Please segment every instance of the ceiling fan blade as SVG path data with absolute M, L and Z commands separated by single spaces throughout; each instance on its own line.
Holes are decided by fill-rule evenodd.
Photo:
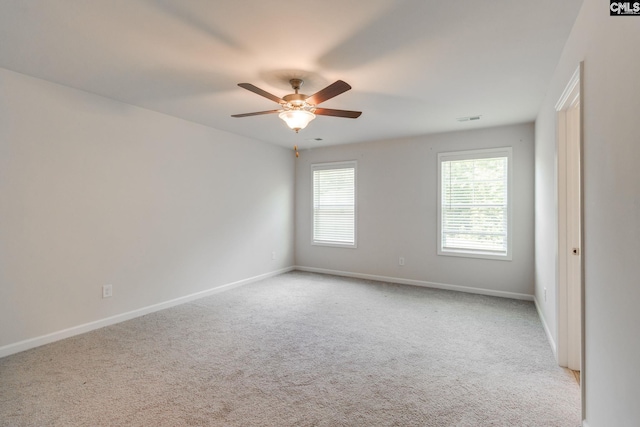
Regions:
M 363 113 L 358 111 L 341 110 L 321 108 L 316 108 L 314 113 L 317 115 L 333 116 L 336 117 L 350 118 L 354 119 L 359 117 Z
M 310 104 L 316 105 L 343 93 L 351 89 L 351 86 L 342 80 L 339 80 L 328 86 L 316 93 L 307 98 L 306 102 Z
M 284 104 L 286 102 L 285 101 L 278 97 L 255 86 L 249 83 L 239 83 L 238 86 L 271 100 L 275 102 L 280 104 Z
M 233 115 L 230 117 L 238 118 L 252 116 L 270 114 L 282 112 L 284 110 L 267 110 L 269 111 L 254 112 L 250 113 L 238 114 Z

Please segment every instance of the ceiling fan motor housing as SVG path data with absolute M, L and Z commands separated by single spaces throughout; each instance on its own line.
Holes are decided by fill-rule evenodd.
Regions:
M 296 109 L 312 110 L 314 106 L 306 102 L 307 95 L 298 93 L 301 87 L 304 83 L 303 79 L 296 79 L 294 78 L 289 81 L 295 93 L 286 95 L 282 98 L 285 101 L 284 108 L 288 109 L 298 110 Z
M 282 98 L 286 103 L 282 104 L 282 108 L 286 111 L 306 111 L 314 113 L 316 109 L 315 105 L 309 104 L 305 101 L 305 95 L 299 94 L 294 94 L 292 95 L 288 95 Z

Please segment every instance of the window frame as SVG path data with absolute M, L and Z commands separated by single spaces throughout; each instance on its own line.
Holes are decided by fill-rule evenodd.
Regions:
M 437 254 L 440 256 L 448 256 L 485 259 L 508 261 L 512 261 L 513 257 L 513 200 L 512 196 L 513 178 L 513 152 L 512 147 L 502 147 L 457 151 L 442 152 L 437 154 Z M 443 162 L 461 160 L 465 160 L 489 158 L 496 158 L 499 157 L 507 157 L 507 201 L 506 205 L 507 213 L 507 249 L 505 254 L 499 254 L 487 251 L 461 248 L 459 249 L 444 249 L 442 246 L 443 221 L 442 198 L 443 197 L 442 166 Z
M 311 209 L 311 245 L 318 246 L 348 248 L 357 248 L 357 220 L 358 216 L 357 189 L 357 160 L 351 160 L 349 161 L 344 161 L 310 164 L 310 177 L 311 195 L 310 199 Z M 344 243 L 332 241 L 315 240 L 315 206 L 314 208 L 315 198 L 314 171 L 321 170 L 346 169 L 344 168 L 353 168 L 354 172 L 354 194 L 353 198 L 354 214 L 353 230 L 354 236 L 353 243 Z

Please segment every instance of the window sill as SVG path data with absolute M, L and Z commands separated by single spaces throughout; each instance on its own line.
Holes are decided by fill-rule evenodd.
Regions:
M 321 246 L 330 247 L 349 248 L 353 249 L 357 248 L 357 244 L 333 242 L 325 242 L 313 241 L 311 242 L 312 246 Z
M 510 253 L 504 254 L 498 254 L 465 250 L 439 250 L 438 253 L 439 256 L 448 256 L 470 258 L 485 259 L 489 260 L 512 261 L 512 256 Z

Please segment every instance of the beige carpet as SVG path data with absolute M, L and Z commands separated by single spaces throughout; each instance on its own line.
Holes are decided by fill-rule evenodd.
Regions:
M 571 372 L 557 367 L 532 303 L 521 301 L 305 273 L 293 272 L 32 350 L 0 359 L 0 426 L 395 426 L 579 426 L 579 388 Z

